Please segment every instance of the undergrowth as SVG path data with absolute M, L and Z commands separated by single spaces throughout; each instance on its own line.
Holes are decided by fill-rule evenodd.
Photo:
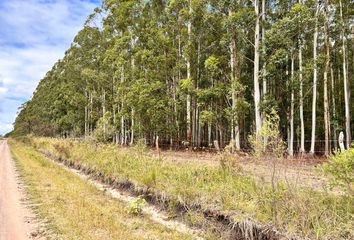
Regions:
M 353 237 L 353 197 L 349 195 L 339 196 L 324 192 L 319 192 L 312 189 L 290 189 L 286 184 L 279 181 L 275 188 L 265 183 L 259 183 L 251 177 L 242 173 L 242 169 L 225 156 L 221 157 L 221 167 L 204 166 L 199 164 L 189 163 L 172 163 L 152 156 L 140 148 L 120 148 L 114 145 L 106 144 L 93 144 L 82 141 L 47 138 L 32 138 L 31 145 L 66 159 L 69 151 L 69 159 L 94 169 L 98 169 L 106 175 L 121 180 L 128 179 L 171 195 L 183 202 L 198 204 L 207 209 L 216 209 L 229 214 L 236 223 L 249 219 L 253 219 L 263 224 L 270 224 L 290 235 L 297 235 L 301 238 L 322 239 L 349 239 Z M 274 218 L 274 201 L 277 201 L 276 222 Z M 196 222 L 195 217 L 191 217 L 189 221 Z

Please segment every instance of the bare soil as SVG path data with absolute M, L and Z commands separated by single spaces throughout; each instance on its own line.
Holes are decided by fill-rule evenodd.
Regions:
M 23 186 L 20 181 L 16 172 L 14 163 L 11 157 L 7 141 L 2 139 L 0 142 L 0 240 L 15 240 L 38 239 L 42 239 L 39 233 L 39 225 L 33 213 L 27 204 L 26 195 Z

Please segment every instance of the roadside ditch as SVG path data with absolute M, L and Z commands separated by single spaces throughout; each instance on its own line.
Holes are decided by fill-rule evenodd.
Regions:
M 261 224 L 251 219 L 247 219 L 239 222 L 235 222 L 230 215 L 219 210 L 215 209 L 208 209 L 204 208 L 199 204 L 183 202 L 177 198 L 166 194 L 158 190 L 140 185 L 129 179 L 122 180 L 109 176 L 107 176 L 97 169 L 94 169 L 74 161 L 53 155 L 53 154 L 42 149 L 36 149 L 41 153 L 48 158 L 62 165 L 78 175 L 82 178 L 88 180 L 100 190 L 108 192 L 113 197 L 128 203 L 139 197 L 143 197 L 147 201 L 148 205 L 143 208 L 143 212 L 151 216 L 152 220 L 169 228 L 185 233 L 189 233 L 197 237 L 194 239 L 204 239 L 198 236 L 201 231 L 211 231 L 222 239 L 249 240 L 283 240 L 287 239 L 295 240 L 299 238 L 295 237 L 290 237 L 283 234 L 272 226 Z M 188 216 L 191 212 L 204 217 L 202 223 L 194 224 L 183 224 L 188 221 Z M 169 218 L 167 213 L 172 213 L 176 216 L 173 218 Z

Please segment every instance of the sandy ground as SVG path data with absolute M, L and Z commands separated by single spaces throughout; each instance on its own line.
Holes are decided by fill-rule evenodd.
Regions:
M 36 232 L 38 228 L 34 221 L 35 217 L 29 208 L 25 204 L 25 194 L 15 169 L 14 163 L 11 158 L 8 144 L 6 140 L 0 140 L 0 240 L 15 240 L 38 239 Z

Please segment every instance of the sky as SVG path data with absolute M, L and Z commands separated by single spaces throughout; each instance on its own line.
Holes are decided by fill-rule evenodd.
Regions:
M 87 16 L 99 5 L 100 0 L 0 0 L 0 135 L 11 131 L 18 111 L 18 107 L 31 98 L 32 94 L 39 82 L 52 67 L 56 61 L 60 59 L 64 56 L 65 50 L 69 48 L 71 43 L 78 31 L 82 28 Z

